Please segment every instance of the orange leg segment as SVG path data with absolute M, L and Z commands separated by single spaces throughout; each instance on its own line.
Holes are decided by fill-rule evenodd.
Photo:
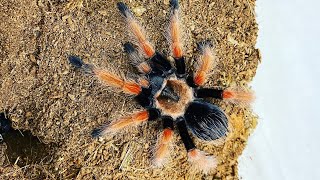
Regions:
M 167 129 L 164 129 L 160 138 L 158 141 L 158 145 L 157 145 L 155 154 L 154 155 L 153 163 L 156 167 L 160 167 L 164 165 L 166 162 L 168 158 L 169 154 L 170 146 L 173 138 L 173 134 L 174 134 L 173 130 L 169 128 L 165 128 Z
M 70 56 L 69 58 L 69 62 L 74 66 L 84 71 L 85 73 L 96 76 L 99 80 L 103 81 L 107 86 L 109 86 L 121 89 L 124 92 L 129 94 L 138 95 L 141 91 L 142 90 L 140 86 L 136 83 L 131 81 L 126 81 L 119 77 L 105 70 L 103 70 L 96 68 L 91 64 L 87 64 L 83 62 L 81 58 L 74 56 Z
M 255 99 L 255 97 L 254 92 L 250 90 L 246 90 L 242 88 L 231 87 L 224 90 L 222 94 L 223 99 L 232 103 L 240 105 L 248 105 L 252 103 Z
M 191 164 L 193 169 L 194 168 L 196 170 L 201 171 L 206 174 L 215 169 L 216 169 L 218 163 L 216 157 L 214 156 L 207 155 L 206 153 L 197 149 L 193 149 L 189 151 L 188 152 L 188 160 Z
M 181 31 L 180 27 L 181 27 L 178 14 L 178 9 L 174 9 L 170 18 L 169 33 L 169 35 L 171 40 L 170 45 L 171 43 L 171 50 L 174 58 L 180 58 L 183 56 L 183 52 L 181 38 Z
M 114 121 L 109 124 L 101 126 L 102 127 L 95 129 L 92 133 L 92 135 L 95 139 L 95 137 L 106 136 L 104 135 L 115 133 L 127 127 L 140 124 L 143 122 L 147 121 L 149 118 L 149 112 L 146 110 L 138 112 L 137 112 L 130 115 L 131 116 L 124 117 L 118 120 Z
M 131 31 L 138 42 L 139 47 L 142 49 L 147 58 L 149 58 L 153 56 L 155 52 L 155 51 L 151 43 L 147 40 L 145 31 L 144 30 L 134 18 L 132 15 L 131 17 L 127 18 L 128 25 Z
M 154 155 L 153 161 L 153 165 L 157 167 L 162 167 L 167 161 L 170 154 L 170 150 L 171 144 L 173 137 L 174 132 L 173 131 L 173 119 L 170 117 L 164 117 L 162 118 L 163 124 L 163 131 L 158 141 Z
M 168 32 L 169 38 L 168 38 L 172 54 L 175 59 L 180 59 L 183 55 L 183 44 L 181 40 L 181 26 L 179 16 L 179 2 L 176 0 L 171 0 L 170 3 L 171 9 L 170 24 L 169 22 Z
M 137 83 L 129 81 L 126 81 L 117 76 L 116 75 L 104 70 L 97 69 L 93 69 L 93 71 L 96 77 L 107 85 L 113 87 L 121 89 L 124 92 L 130 94 L 137 95 L 141 92 L 141 88 Z
M 149 116 L 147 110 L 143 111 L 133 114 L 130 116 L 122 118 L 121 119 L 110 124 L 110 126 L 108 128 L 113 131 L 117 131 L 124 128 L 125 127 L 136 124 L 139 124 L 147 120 Z
M 171 12 L 169 23 L 169 28 L 168 26 L 167 33 L 168 37 L 167 39 L 169 43 L 171 52 L 173 57 L 175 61 L 176 69 L 177 69 L 176 74 L 179 78 L 181 78 L 185 77 L 186 73 L 185 61 L 183 49 L 182 31 L 181 26 L 179 15 L 179 4 L 178 0 L 170 0 Z

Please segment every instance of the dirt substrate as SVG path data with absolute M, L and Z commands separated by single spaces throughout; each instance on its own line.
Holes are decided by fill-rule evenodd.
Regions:
M 70 0 L 71 2 L 60 0 L 44 0 L 30 1 L 0 0 L 0 111 L 12 120 L 14 128 L 22 130 L 29 130 L 44 143 L 48 153 L 38 161 L 33 161 L 23 164 L 9 162 L 6 152 L 7 146 L 4 142 L 0 147 L 0 179 L 119 179 L 180 179 L 237 179 L 237 160 L 244 148 L 249 135 L 256 124 L 256 117 L 250 108 L 242 108 L 214 100 L 228 115 L 232 129 L 225 141 L 213 144 L 207 144 L 194 139 L 199 148 L 218 157 L 219 163 L 217 170 L 207 175 L 191 170 L 180 138 L 176 134 L 171 161 L 164 169 L 150 169 L 150 158 L 161 124 L 157 122 L 147 123 L 112 137 L 94 140 L 89 136 L 93 128 L 138 108 L 137 104 L 129 97 L 109 90 L 92 77 L 83 75 L 70 66 L 67 60 L 68 55 L 77 54 L 86 61 L 105 68 L 116 67 L 117 71 L 127 74 L 134 72 L 121 46 L 129 39 L 124 22 L 116 7 L 116 1 L 97 0 L 93 1 Z M 206 86 L 229 87 L 235 85 L 247 87 L 254 76 L 260 59 L 259 50 L 255 48 L 258 30 L 254 14 L 255 0 L 212 1 L 190 0 L 181 2 L 181 14 L 183 18 L 188 66 L 191 71 L 198 54 L 195 43 L 208 39 L 215 42 L 218 66 Z M 163 35 L 169 12 L 169 0 L 137 1 L 124 1 L 133 9 L 138 19 L 145 27 L 156 48 L 167 52 L 168 46 Z

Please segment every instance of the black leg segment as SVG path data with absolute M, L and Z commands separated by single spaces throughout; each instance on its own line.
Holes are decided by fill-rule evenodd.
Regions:
M 185 119 L 182 117 L 180 117 L 176 120 L 178 121 L 177 124 L 179 132 L 180 135 L 185 147 L 187 151 L 189 151 L 196 148 L 195 145 L 188 132 L 187 125 L 186 127 Z
M 141 106 L 145 108 L 151 107 L 153 106 L 152 93 L 151 95 L 152 91 L 151 88 L 142 88 L 142 89 L 139 95 L 136 96 L 135 99 Z
M 187 84 L 191 87 L 196 88 L 198 87 L 197 83 L 196 85 L 193 78 L 193 76 L 189 75 L 186 79 Z
M 162 116 L 163 125 L 163 129 L 169 128 L 169 129 L 173 130 L 174 128 L 174 122 L 172 117 L 168 116 Z
M 170 6 L 174 9 L 179 9 L 179 4 L 178 0 L 170 0 Z
M 71 64 L 75 67 L 77 68 L 81 68 L 84 64 L 83 60 L 80 58 L 76 56 L 69 56 L 69 59 L 68 57 L 70 64 Z
M 155 108 L 151 108 L 147 110 L 149 111 L 148 112 L 149 116 L 148 121 L 152 121 L 157 119 L 160 118 L 161 114 L 159 110 Z
M 173 70 L 173 69 L 170 63 L 161 53 L 157 52 L 155 54 L 150 60 L 152 62 L 152 66 L 153 70 L 162 70 L 165 76 L 172 74 Z
M 118 2 L 117 5 L 118 8 L 122 15 L 124 15 L 126 18 L 127 16 L 126 12 L 130 12 L 129 8 L 122 2 Z
M 210 88 L 199 88 L 201 89 L 197 89 L 196 91 L 196 95 L 199 99 L 200 98 L 210 97 L 218 99 L 223 99 L 223 90 L 221 90 Z
M 185 59 L 186 58 L 182 57 L 178 59 L 175 58 L 175 65 L 177 69 L 176 74 L 179 78 L 181 78 L 185 77 L 186 73 L 186 70 Z

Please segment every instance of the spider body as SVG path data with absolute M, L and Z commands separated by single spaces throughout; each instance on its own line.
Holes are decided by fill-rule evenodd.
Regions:
M 171 95 L 165 96 L 162 95 L 164 91 L 155 95 L 155 104 L 157 109 L 160 109 L 163 115 L 170 116 L 174 118 L 175 119 L 180 116 L 183 116 L 187 107 L 188 107 L 189 103 L 193 101 L 194 97 L 193 96 L 193 89 L 188 86 L 183 80 L 172 78 L 170 78 L 164 82 L 164 87 L 169 90 L 170 93 L 165 93 L 167 94 L 174 94 L 173 97 L 169 96 Z M 174 98 L 176 94 L 177 99 L 174 99 Z
M 217 106 L 206 101 L 202 98 L 210 97 L 225 100 L 251 101 L 252 97 L 251 93 L 226 89 L 222 90 L 213 88 L 200 88 L 206 81 L 207 77 L 214 65 L 216 59 L 214 54 L 212 45 L 208 42 L 200 43 L 199 47 L 201 54 L 198 64 L 197 71 L 193 74 L 186 73 L 185 59 L 183 55 L 183 44 L 180 36 L 181 32 L 179 17 L 179 5 L 177 0 L 170 0 L 171 10 L 170 23 L 168 31 L 170 48 L 174 60 L 175 68 L 165 56 L 155 50 L 153 46 L 148 40 L 142 27 L 135 19 L 132 13 L 124 3 L 117 3 L 118 8 L 124 17 L 138 47 L 136 49 L 132 43 L 124 43 L 124 49 L 133 63 L 141 73 L 143 77 L 138 82 L 123 79 L 110 72 L 94 67 L 93 65 L 84 63 L 81 59 L 75 56 L 70 56 L 69 60 L 71 64 L 89 74 L 95 76 L 107 85 L 117 88 L 128 94 L 134 95 L 136 100 L 145 110 L 134 113 L 127 117 L 121 118 L 108 124 L 103 125 L 92 132 L 92 137 L 98 137 L 117 132 L 126 127 L 139 124 L 143 122 L 157 120 L 162 120 L 163 130 L 157 144 L 153 159 L 154 166 L 163 166 L 169 156 L 169 150 L 172 142 L 174 126 L 178 129 L 180 136 L 187 151 L 189 160 L 194 166 L 206 173 L 217 166 L 217 161 L 214 156 L 210 156 L 203 152 L 197 149 L 188 131 L 189 129 L 197 138 L 207 141 L 212 141 L 226 136 L 228 131 L 228 119 L 224 112 Z M 142 60 L 141 53 L 147 60 Z

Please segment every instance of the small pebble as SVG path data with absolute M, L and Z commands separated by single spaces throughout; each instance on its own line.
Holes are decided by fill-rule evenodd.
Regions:
M 137 16 L 141 16 L 146 10 L 143 6 L 139 6 L 137 7 L 132 9 L 132 10 L 135 14 Z
M 68 94 L 68 96 L 73 102 L 75 100 L 75 96 L 71 94 Z

